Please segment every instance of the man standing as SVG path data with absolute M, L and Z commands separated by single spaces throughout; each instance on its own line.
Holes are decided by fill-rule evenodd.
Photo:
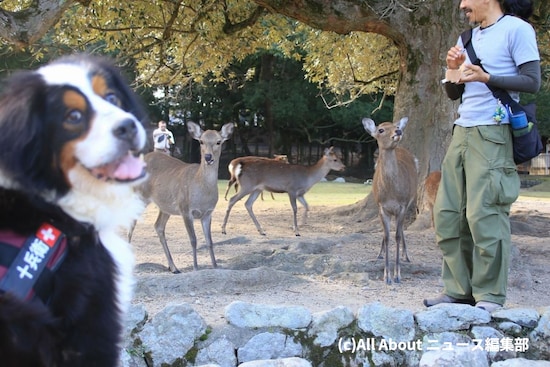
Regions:
M 159 151 L 164 153 L 170 155 L 171 151 L 170 148 L 175 142 L 172 132 L 167 129 L 165 121 L 162 120 L 158 122 L 158 128 L 153 131 L 154 149 L 155 151 Z
M 437 242 L 443 253 L 442 279 L 444 284 L 444 293 L 435 298 L 423 300 L 427 307 L 442 303 L 464 303 L 473 305 L 491 312 L 504 305 L 506 297 L 511 241 L 509 214 L 511 206 L 519 195 L 520 183 L 513 157 L 512 137 L 509 125 L 508 110 L 487 86 L 505 89 L 515 101 L 519 101 L 519 92 L 536 93 L 540 87 L 540 59 L 534 29 L 524 20 L 533 12 L 530 0 L 461 0 L 460 8 L 471 23 L 475 25 L 472 32 L 471 42 L 481 66 L 473 65 L 460 38 L 457 44 L 449 49 L 446 58 L 448 72 L 445 85 L 446 94 L 452 99 L 462 98 L 458 111 L 459 117 L 454 123 L 452 140 L 442 164 L 442 177 L 434 208 L 434 218 Z M 505 13 L 513 11 L 514 15 Z

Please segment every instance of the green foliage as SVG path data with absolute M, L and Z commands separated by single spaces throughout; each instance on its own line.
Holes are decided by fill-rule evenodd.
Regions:
M 353 32 L 343 35 L 314 29 L 300 22 L 265 10 L 251 0 L 192 0 L 184 2 L 153 0 L 93 0 L 86 6 L 76 3 L 66 11 L 63 17 L 38 44 L 27 50 L 34 59 L 53 57 L 66 52 L 85 51 L 112 55 L 133 74 L 140 94 L 149 105 L 152 121 L 176 117 L 183 122 L 190 119 L 202 122 L 206 128 L 217 127 L 228 121 L 237 121 L 240 137 L 246 145 L 248 139 L 259 139 L 257 130 L 269 129 L 268 141 L 286 150 L 292 144 L 317 143 L 321 145 L 337 143 L 350 150 L 357 149 L 354 144 L 373 140 L 363 131 L 360 123 L 361 117 L 370 116 L 377 122 L 391 120 L 393 100 L 400 71 L 397 49 L 390 39 L 371 33 Z M 535 18 L 544 66 L 549 54 L 548 12 L 542 4 L 548 1 L 538 0 Z M 544 91 L 537 95 L 542 134 L 549 136 L 548 101 Z M 16 11 L 34 4 L 29 0 L 4 0 L 1 8 Z M 265 70 L 261 64 L 262 54 L 274 56 L 274 64 L 268 79 L 260 77 Z M 430 19 L 417 7 L 410 17 L 419 23 L 429 23 Z M 158 90 L 164 91 L 160 98 L 152 94 Z M 418 55 L 409 55 L 409 62 L 418 59 Z M 379 2 L 364 1 L 363 6 Z
M 315 84 L 322 85 L 334 94 L 330 105 L 345 102 L 341 96 L 353 99 L 361 95 L 380 91 L 393 95 L 398 69 L 395 47 L 384 37 L 358 32 L 343 36 L 330 32 L 320 32 L 294 20 L 260 10 L 252 0 L 230 0 L 221 2 L 214 0 L 195 0 L 186 2 L 102 0 L 94 0 L 86 7 L 75 5 L 69 10 L 50 34 L 57 42 L 75 50 L 91 50 L 111 53 L 116 51 L 120 58 L 130 58 L 135 60 L 138 82 L 150 85 L 182 86 L 195 83 L 227 81 L 230 76 L 226 71 L 232 64 L 241 62 L 259 50 L 265 50 L 275 55 L 303 62 L 306 78 Z
M 37 62 L 31 53 L 23 51 L 16 51 L 12 50 L 9 46 L 0 47 L 0 78 L 7 74 L 15 70 L 31 68 L 36 66 Z

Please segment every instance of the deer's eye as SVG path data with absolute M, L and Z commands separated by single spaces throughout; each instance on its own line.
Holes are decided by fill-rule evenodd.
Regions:
M 378 128 L 378 133 L 382 134 L 385 130 L 381 128 L 379 130 Z

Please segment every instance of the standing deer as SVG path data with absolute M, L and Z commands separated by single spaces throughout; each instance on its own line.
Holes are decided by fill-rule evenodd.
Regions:
M 174 273 L 180 273 L 172 259 L 165 237 L 165 228 L 170 215 L 181 215 L 190 240 L 193 252 L 193 269 L 198 270 L 197 257 L 197 240 L 194 228 L 194 219 L 200 219 L 203 231 L 213 267 L 217 267 L 211 234 L 211 225 L 212 215 L 218 200 L 218 176 L 219 160 L 222 149 L 222 144 L 231 136 L 234 126 L 230 123 L 223 125 L 220 132 L 213 130 L 203 131 L 200 126 L 192 122 L 188 122 L 187 127 L 191 136 L 200 142 L 201 162 L 197 164 L 188 164 L 162 153 L 156 152 L 149 153 L 145 156 L 149 177 L 145 183 L 139 188 L 141 194 L 146 203 L 154 202 L 159 207 L 159 213 L 154 226 L 158 235 L 168 261 L 170 271 Z M 135 222 L 128 235 L 130 241 L 135 226 Z
M 396 283 L 400 282 L 400 245 L 402 241 L 404 254 L 406 261 L 410 261 L 407 254 L 406 245 L 403 229 L 406 212 L 415 200 L 417 188 L 417 170 L 416 161 L 413 155 L 405 149 L 397 146 L 403 135 L 403 131 L 409 119 L 405 117 L 396 123 L 385 122 L 376 127 L 373 119 L 363 118 L 362 123 L 366 131 L 370 133 L 378 142 L 379 155 L 373 179 L 372 193 L 379 210 L 379 216 L 384 232 L 379 258 L 385 249 L 384 278 L 387 284 L 391 284 L 392 280 L 390 276 L 389 265 L 390 221 L 392 216 L 396 218 L 396 251 L 395 266 L 393 276 Z
M 441 178 L 441 171 L 434 171 L 429 174 L 425 180 L 424 190 L 425 194 L 426 203 L 431 215 L 431 220 L 432 228 L 434 225 L 434 218 L 433 209 Z
M 239 157 L 232 160 L 231 161 L 228 166 L 228 170 L 230 174 L 230 177 L 224 198 L 227 200 L 227 196 L 231 186 L 235 185 L 235 191 L 239 190 L 238 189 L 238 185 L 235 171 L 237 166 L 242 162 L 251 161 L 256 160 L 269 159 L 286 163 L 288 163 L 287 155 L 274 155 L 274 158 L 261 157 L 257 156 L 249 156 Z M 273 194 L 271 192 L 272 199 L 274 199 Z M 262 194 L 262 200 L 263 198 L 263 192 Z
M 255 216 L 252 209 L 253 204 L 263 190 L 278 193 L 288 193 L 293 212 L 293 219 L 295 235 L 299 236 L 297 220 L 297 208 L 296 199 L 305 207 L 304 221 L 306 220 L 309 208 L 304 196 L 310 188 L 328 174 L 330 170 L 342 171 L 345 167 L 331 147 L 325 149 L 323 156 L 315 165 L 308 166 L 289 164 L 271 159 L 253 160 L 241 162 L 234 168 L 239 189 L 237 194 L 230 198 L 222 227 L 222 233 L 226 234 L 226 225 L 231 210 L 235 203 L 250 193 L 245 206 L 259 233 L 265 235 L 264 231 Z

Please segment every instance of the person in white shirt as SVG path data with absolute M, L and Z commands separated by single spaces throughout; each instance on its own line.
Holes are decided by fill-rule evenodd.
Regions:
M 153 131 L 154 149 L 155 151 L 159 151 L 169 155 L 171 154 L 171 149 L 170 151 L 171 146 L 175 144 L 175 140 L 173 135 L 171 131 L 167 129 L 166 125 L 167 125 L 165 121 L 162 120 L 158 122 L 158 128 Z

